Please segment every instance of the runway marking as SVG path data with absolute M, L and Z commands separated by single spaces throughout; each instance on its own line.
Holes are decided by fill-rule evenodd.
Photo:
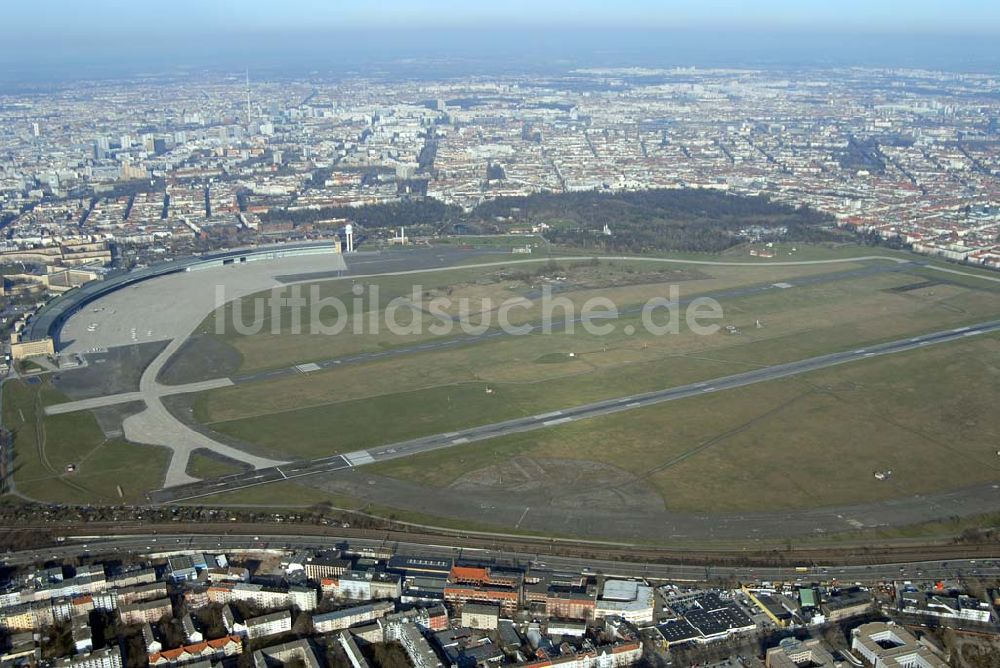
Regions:
M 575 419 L 572 417 L 563 417 L 561 418 L 544 421 L 541 423 L 545 426 L 550 426 L 571 422 Z
M 640 402 L 632 402 L 625 405 L 627 406 L 625 407 L 632 408 L 640 406 Z
M 288 476 L 282 471 L 280 467 L 275 467 L 275 470 L 281 475 L 283 479 L 287 480 Z
M 453 444 L 462 444 L 467 443 L 469 442 L 469 438 L 465 437 L 461 437 L 455 439 L 450 442 Z
M 978 331 L 968 331 L 963 334 L 963 337 L 973 336 L 982 333 Z
M 516 524 L 514 528 L 519 528 L 522 522 L 529 511 L 531 507 L 526 507 Z
M 553 411 L 553 412 L 541 414 L 535 416 L 536 419 L 542 419 L 554 417 L 562 415 L 562 411 Z
M 349 466 L 356 466 L 371 463 L 375 461 L 374 457 L 366 450 L 359 450 L 341 456 Z
M 315 363 L 304 363 L 304 364 L 295 365 L 295 369 L 301 373 L 308 373 L 320 370 L 321 367 Z

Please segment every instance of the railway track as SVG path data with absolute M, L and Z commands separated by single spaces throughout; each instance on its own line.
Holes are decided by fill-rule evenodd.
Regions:
M 10 548 L 33 536 L 37 545 L 55 544 L 57 537 L 97 537 L 140 535 L 164 535 L 247 536 L 262 534 L 288 537 L 290 546 L 298 538 L 332 538 L 379 540 L 389 547 L 396 543 L 410 543 L 484 549 L 495 551 L 528 553 L 620 561 L 701 565 L 766 566 L 797 564 L 822 565 L 865 565 L 939 560 L 1000 558 L 1000 547 L 992 543 L 917 542 L 912 541 L 874 546 L 856 545 L 786 547 L 714 549 L 598 544 L 537 538 L 497 539 L 454 532 L 440 533 L 349 528 L 304 524 L 191 523 L 147 524 L 136 522 L 95 522 L 91 523 L 0 527 L 0 548 Z

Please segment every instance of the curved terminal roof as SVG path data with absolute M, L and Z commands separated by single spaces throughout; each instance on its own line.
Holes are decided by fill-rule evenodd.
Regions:
M 57 350 L 59 346 L 59 334 L 64 324 L 70 317 L 88 304 L 119 289 L 139 282 L 174 273 L 234 262 L 259 260 L 300 254 L 331 253 L 340 252 L 335 248 L 336 240 L 290 244 L 276 244 L 231 250 L 167 261 L 132 271 L 110 274 L 106 279 L 93 281 L 56 297 L 39 310 L 26 325 L 24 340 L 38 340 L 48 337 L 53 337 Z

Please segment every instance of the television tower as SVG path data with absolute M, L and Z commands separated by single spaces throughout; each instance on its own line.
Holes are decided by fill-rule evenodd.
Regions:
M 251 102 L 249 78 L 249 71 L 247 67 L 246 74 L 246 125 L 248 133 L 250 132 L 251 120 Z

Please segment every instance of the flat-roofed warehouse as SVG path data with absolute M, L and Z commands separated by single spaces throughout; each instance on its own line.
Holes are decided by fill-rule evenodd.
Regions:
M 476 603 L 467 603 L 462 607 L 461 616 L 461 622 L 462 626 L 475 629 L 496 630 L 498 627 L 500 615 L 500 610 L 498 605 L 488 605 Z
M 453 559 L 441 559 L 401 555 L 397 555 L 389 559 L 387 563 L 387 571 L 399 573 L 407 577 L 416 576 L 433 576 L 447 578 L 453 568 Z
M 654 592 L 652 587 L 636 581 L 628 580 L 606 580 L 602 592 L 596 603 L 595 616 L 600 617 L 618 616 L 633 624 L 652 624 L 654 609 Z

